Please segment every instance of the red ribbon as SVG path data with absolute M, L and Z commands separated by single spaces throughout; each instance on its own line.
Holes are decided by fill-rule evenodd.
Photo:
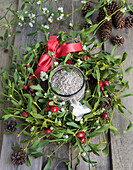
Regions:
M 51 36 L 50 37 L 48 41 L 47 49 L 46 50 L 46 54 L 42 55 L 40 58 L 36 71 L 34 73 L 36 77 L 40 77 L 40 73 L 41 71 L 46 72 L 48 71 L 51 65 L 51 60 L 53 59 L 49 56 L 48 51 L 50 51 L 53 56 L 54 53 L 54 57 L 57 58 L 61 57 L 62 56 L 66 56 L 71 52 L 78 52 L 82 51 L 82 48 L 81 43 L 70 43 L 72 44 L 63 43 L 58 49 L 59 43 L 59 41 L 57 41 L 57 36 L 53 36 L 55 35 Z M 31 79 L 36 78 L 33 75 L 28 78 Z

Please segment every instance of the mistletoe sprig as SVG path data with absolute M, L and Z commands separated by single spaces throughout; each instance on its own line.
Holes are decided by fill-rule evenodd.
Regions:
M 5 132 L 7 134 L 16 134 L 20 145 L 12 148 L 16 152 L 23 149 L 27 155 L 27 163 L 29 167 L 31 165 L 29 157 L 37 158 L 41 156 L 49 157 L 46 166 L 50 167 L 52 166 L 51 157 L 52 155 L 61 160 L 55 152 L 63 145 L 67 143 L 72 143 L 79 154 L 74 158 L 78 160 L 80 155 L 84 161 L 93 164 L 97 163 L 90 160 L 89 155 L 91 151 L 99 157 L 99 151 L 102 151 L 104 156 L 107 156 L 109 144 L 106 142 L 105 135 L 109 130 L 120 138 L 120 135 L 112 121 L 115 108 L 127 119 L 129 120 L 129 126 L 125 132 L 130 130 L 133 122 L 124 114 L 125 110 L 132 114 L 121 102 L 121 98 L 124 97 L 132 96 L 133 94 L 123 92 L 129 88 L 128 82 L 124 80 L 124 75 L 133 70 L 133 68 L 124 69 L 123 65 L 128 53 L 124 53 L 122 57 L 113 55 L 116 49 L 116 45 L 111 54 L 105 51 L 101 51 L 92 54 L 95 48 L 101 47 L 102 43 L 97 45 L 95 38 L 91 39 L 82 31 L 75 35 L 76 42 L 81 41 L 84 47 L 82 52 L 69 54 L 65 57 L 60 57 L 57 62 L 54 63 L 55 66 L 71 64 L 81 69 L 85 75 L 86 83 L 86 89 L 84 98 L 80 102 L 90 108 L 91 112 L 83 116 L 80 121 L 76 121 L 74 116 L 69 107 L 69 102 L 65 102 L 60 100 L 50 92 L 49 80 L 53 73 L 52 67 L 47 73 L 41 72 L 40 78 L 29 80 L 30 75 L 33 74 L 37 66 L 39 59 L 38 57 L 45 53 L 47 43 L 37 42 L 29 47 L 21 47 L 26 51 L 22 59 L 17 49 L 13 46 L 12 47 L 15 52 L 13 63 L 10 67 L 10 70 L 2 69 L 1 78 L 1 82 L 4 92 L 0 92 L 4 97 L 0 102 L 4 104 L 8 102 L 12 103 L 13 105 L 1 110 L 5 113 L 2 117 L 6 123 L 11 119 L 17 122 L 16 128 L 21 129 L 18 133 L 14 132 L 9 133 Z M 54 151 L 47 155 L 40 151 L 51 142 L 60 144 Z M 73 33 L 71 34 L 61 32 L 58 34 L 60 41 L 60 45 L 65 42 L 71 41 L 70 36 L 73 40 Z M 99 136 L 99 141 L 95 144 L 91 143 L 91 139 L 96 136 Z M 25 135 L 25 140 L 21 141 L 21 135 Z M 67 162 L 63 160 L 68 166 L 71 161 Z M 17 164 L 13 157 L 12 162 Z M 22 143 L 26 145 L 22 148 Z M 80 40 L 76 38 L 80 36 Z M 104 149 L 100 147 L 104 145 Z
M 14 38 L 15 35 L 20 34 L 23 27 L 27 26 L 32 28 L 33 26 L 37 28 L 37 30 L 26 35 L 36 37 L 40 31 L 45 35 L 46 41 L 48 41 L 47 36 L 48 38 L 48 32 L 52 31 L 51 30 L 51 26 L 53 22 L 67 21 L 69 29 L 75 30 L 79 29 L 84 24 L 82 23 L 71 23 L 69 20 L 70 16 L 74 14 L 75 12 L 79 12 L 79 10 L 84 10 L 85 6 L 86 3 L 91 1 L 90 0 L 82 1 L 81 1 L 81 5 L 72 12 L 68 14 L 64 9 L 63 7 L 59 5 L 58 0 L 54 0 L 54 2 L 51 0 L 44 0 L 46 1 L 40 0 L 33 0 L 29 1 L 25 0 L 22 5 L 18 11 L 12 9 L 13 4 L 17 2 L 14 0 L 7 9 L 6 13 L 0 18 L 0 27 L 2 27 L 4 31 L 0 34 L 1 44 L 2 47 L 7 48 L 9 44 L 8 43 L 10 38 Z M 92 2 L 90 3 L 94 3 L 96 7 L 93 9 L 87 10 L 86 14 L 84 17 L 88 25 L 89 23 L 88 33 L 90 33 L 94 31 L 94 35 L 102 24 L 112 16 L 113 14 L 110 16 L 108 16 L 106 8 L 104 6 L 109 4 L 113 1 L 111 0 L 107 0 L 105 1 L 103 0 L 99 2 Z M 104 7 L 104 10 L 106 14 L 106 16 L 101 22 L 97 24 L 95 20 L 94 24 L 89 17 L 92 15 L 102 7 Z M 119 10 L 123 11 L 124 14 L 129 11 L 133 11 L 132 6 L 132 4 L 127 4 L 124 0 L 120 0 L 119 2 L 122 6 Z M 14 16 L 13 17 L 10 21 L 8 18 L 8 14 L 10 13 Z M 39 22 L 39 18 L 42 18 L 40 17 L 44 17 L 44 22 L 42 23 Z M 16 31 L 12 33 L 12 27 L 16 26 Z M 56 9 L 54 10 L 53 6 L 52 8 L 52 3 L 56 4 Z M 75 1 L 79 1 L 81 0 L 72 0 Z

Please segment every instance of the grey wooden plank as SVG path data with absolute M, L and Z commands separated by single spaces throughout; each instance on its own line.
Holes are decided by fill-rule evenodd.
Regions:
M 110 134 L 111 136 L 111 144 L 112 164 L 112 169 L 115 170 L 132 170 L 133 168 L 133 144 L 132 146 L 133 140 L 133 129 L 129 132 L 127 134 L 123 134 L 123 132 L 127 127 L 127 126 L 129 123 L 121 114 L 116 111 L 115 111 L 113 120 L 114 124 L 117 128 L 121 135 L 121 137 L 120 139 L 116 136 L 114 134 Z M 125 38 L 125 42 L 123 46 L 122 47 L 118 47 L 115 53 L 115 55 L 122 55 L 124 51 L 128 53 L 128 56 L 124 65 L 125 69 L 126 68 L 133 66 L 133 58 L 132 56 L 133 52 L 132 43 L 133 33 L 133 29 L 129 29 L 117 30 L 114 28 L 113 27 L 112 36 L 112 37 L 116 35 L 120 35 L 124 37 Z M 123 97 L 122 102 L 132 113 L 133 111 L 132 103 L 133 101 L 133 97 L 129 97 L 125 99 Z M 129 81 L 129 85 L 130 89 L 131 90 L 127 91 L 133 93 L 133 83 L 132 78 L 133 74 L 131 71 L 130 73 L 126 73 L 125 78 L 125 79 Z M 113 46 L 110 40 L 108 43 L 105 43 L 105 50 L 110 51 L 113 49 Z M 129 115 L 125 110 L 125 114 L 132 120 L 133 120 L 133 115 Z M 128 0 L 125 2 L 131 2 L 132 4 L 132 0 Z
M 37 170 L 41 169 L 42 162 L 42 158 L 36 159 L 36 160 L 32 158 L 31 161 L 32 166 L 30 167 L 29 167 L 26 165 L 18 166 L 18 167 L 13 165 L 10 160 L 12 152 L 13 152 L 11 148 L 13 146 L 18 146 L 18 139 L 16 135 L 12 135 L 8 136 L 9 135 L 4 135 L 3 141 L 2 152 L 1 160 L 0 165 L 1 165 L 0 168 L 2 170 L 18 170 L 29 169 L 27 170 L 39 169 Z M 22 33 L 18 36 L 16 36 L 14 42 L 14 46 L 18 48 L 22 57 L 23 51 L 19 49 L 21 46 L 25 46 L 30 44 L 32 40 L 32 37 L 30 38 L 26 36 L 28 33 L 33 32 L 33 30 L 29 30 L 26 26 L 23 26 L 22 29 Z M 23 0 L 20 0 L 17 5 L 17 1 L 16 0 L 17 9 L 21 9 L 20 8 L 23 2 Z M 11 2 L 9 1 L 8 3 L 3 1 L 2 5 L 1 5 L 2 7 L 3 3 L 8 7 Z M 23 135 L 21 139 L 25 137 Z M 14 10 L 16 8 L 15 6 Z M 13 55 L 12 53 L 11 56 Z M 8 59 L 7 61 L 9 61 Z M 6 8 L 5 9 L 6 11 Z
M 97 156 L 92 153 L 90 154 L 90 158 L 92 161 L 96 161 L 97 162 L 95 166 L 96 166 L 95 169 L 98 170 L 110 170 L 110 155 L 106 156 L 108 157 L 103 157 L 102 154 L 102 152 L 100 152 L 100 157 Z M 74 13 L 73 16 L 73 23 L 77 23 L 76 24 L 80 23 L 84 23 L 85 21 L 83 17 L 82 18 L 82 14 L 81 10 L 79 11 Z M 83 170 L 81 169 L 87 170 L 92 169 L 92 165 L 85 162 L 84 162 L 82 158 L 80 156 L 80 165 L 75 169 L 78 170 Z M 97 22 L 97 18 L 98 12 L 97 10 L 91 17 L 90 19 L 95 23 Z M 73 12 L 77 7 L 78 9 L 81 5 L 81 2 L 79 1 L 75 2 L 73 2 Z M 91 141 L 92 144 L 94 144 L 98 143 L 99 139 L 98 137 L 94 137 Z M 74 152 L 74 148 L 72 147 L 71 146 L 72 159 L 76 156 L 78 152 Z M 72 162 L 72 167 L 74 170 L 77 164 L 77 160 L 76 160 Z M 100 43 L 99 34 L 96 34 L 95 36 L 98 43 Z M 92 54 L 93 54 L 99 51 L 100 50 L 102 49 L 100 48 L 98 49 L 97 49 L 93 51 L 92 50 Z M 109 141 L 108 136 L 107 134 L 106 136 L 106 140 Z M 92 4 L 95 9 L 96 4 L 94 4 L 96 3 Z M 98 2 L 98 0 L 94 0 L 93 2 Z
M 0 45 L 0 59 L 1 57 L 0 67 L 3 67 L 8 69 L 9 65 L 11 63 L 11 59 L 10 61 L 9 56 L 13 55 L 11 50 L 9 46 L 8 49 L 4 50 Z M 9 154 L 8 151 L 7 147 L 6 148 L 6 149 L 2 148 L 1 155 L 0 160 L 0 169 L 2 170 L 6 169 L 4 165 L 4 162 L 6 165 L 6 162 L 4 158 Z M 10 141 L 8 137 L 8 140 L 6 135 L 3 136 L 3 132 L 4 128 L 3 125 L 3 121 L 0 121 L 0 143 L 2 143 L 2 147 L 4 146 L 4 143 L 8 142 L 9 141 Z M 9 5 L 10 1 L 11 2 L 10 0 L 4 1 L 6 0 L 1 0 L 0 3 L 0 17 L 2 17 L 6 11 L 6 9 Z M 7 15 L 7 17 L 9 20 L 13 17 L 11 13 Z M 13 3 L 15 4 L 11 7 L 15 10 L 17 7 L 17 3 Z M 0 35 L 4 30 L 5 28 L 3 27 L 1 28 L 0 29 Z M 0 105 L 0 109 L 7 107 L 1 104 Z M 13 40 L 11 38 L 9 41 L 10 45 L 11 44 Z M 14 27 L 11 28 L 12 32 L 14 31 Z M 0 86 L 0 90 L 2 90 L 1 84 Z M 1 113 L 0 111 L 0 115 L 3 115 L 2 111 Z M 7 153 L 5 153 L 5 149 L 6 151 L 7 150 Z M 2 97 L 0 94 L 0 98 Z M 4 18 L 3 21 L 5 21 Z M 6 145 L 5 146 L 8 146 Z

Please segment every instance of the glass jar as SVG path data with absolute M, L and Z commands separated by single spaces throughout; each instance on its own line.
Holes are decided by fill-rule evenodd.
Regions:
M 85 82 L 85 78 L 83 73 L 79 68 L 72 65 L 63 65 L 61 66 L 60 66 L 54 69 L 55 72 L 54 73 L 52 77 L 51 78 L 50 85 L 50 89 L 51 93 L 52 93 L 58 98 L 62 100 L 67 101 L 72 99 L 81 100 L 84 96 L 86 83 Z M 63 82 L 63 80 L 65 76 L 64 77 L 60 77 L 59 76 L 63 76 L 61 74 L 61 72 L 64 72 L 64 74 L 66 70 L 66 73 L 69 77 L 69 74 L 71 74 L 71 76 L 74 80 L 74 77 L 72 77 L 72 74 L 77 75 L 79 81 L 80 80 L 77 84 L 81 86 L 76 89 L 75 90 L 74 87 L 74 81 L 75 83 L 75 88 L 76 88 L 76 79 L 72 82 L 68 80 L 65 81 L 69 81 L 68 85 L 67 82 Z M 65 88 L 70 90 L 67 91 L 71 91 L 71 93 L 69 94 L 64 94 L 61 92 L 57 92 L 57 90 L 55 90 L 55 84 L 56 84 L 55 80 L 57 80 L 54 78 L 57 78 L 58 82 L 59 85 L 60 83 L 60 87 Z M 74 91 L 72 93 L 71 87 Z M 58 81 L 58 77 L 59 77 L 59 79 Z

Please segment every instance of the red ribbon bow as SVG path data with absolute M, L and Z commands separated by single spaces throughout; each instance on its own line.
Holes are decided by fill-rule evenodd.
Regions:
M 46 72 L 48 71 L 51 65 L 51 60 L 53 59 L 49 56 L 48 51 L 50 51 L 53 57 L 53 54 L 55 58 L 58 58 L 62 56 L 66 56 L 71 52 L 78 52 L 82 51 L 82 48 L 81 43 L 70 43 L 72 44 L 63 43 L 58 49 L 59 43 L 59 41 L 57 41 L 57 36 L 53 36 L 55 35 L 51 36 L 49 37 L 51 38 L 49 38 L 47 47 L 46 54 L 42 55 L 40 58 L 36 71 L 34 73 L 36 77 L 40 77 L 40 75 L 41 71 Z M 29 77 L 29 79 L 33 79 L 34 77 L 33 75 Z

